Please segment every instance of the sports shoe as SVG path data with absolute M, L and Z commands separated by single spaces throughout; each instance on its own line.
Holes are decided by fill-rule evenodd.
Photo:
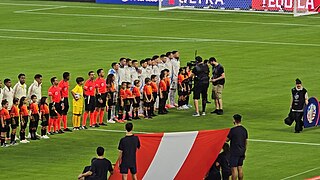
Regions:
M 71 132 L 73 131 L 68 128 L 65 128 L 64 131 L 67 132 Z
M 89 129 L 85 126 L 82 126 L 82 129 Z
M 2 145 L 0 146 L 4 148 L 6 147 L 9 147 L 9 145 L 5 143 Z
M 111 123 L 112 124 L 117 123 L 113 120 L 111 119 L 107 121 L 107 123 Z
M 192 108 L 192 105 L 188 104 L 187 106 L 190 108 Z
M 106 124 L 102 122 L 103 123 L 99 123 L 100 126 L 106 126 Z
M 97 124 L 95 124 L 94 127 L 101 127 Z
M 199 113 L 195 113 L 191 116 L 198 117 L 201 115 Z
M 59 134 L 63 134 L 65 132 L 63 131 L 61 129 L 59 130 L 58 131 Z
M 46 134 L 45 136 L 44 134 L 43 139 L 49 139 L 50 137 L 49 138 Z
M 223 110 L 221 109 L 219 109 L 217 113 L 219 115 L 223 115 Z
M 25 139 L 23 140 L 21 140 L 20 143 L 27 144 L 25 143 L 29 143 L 31 142 Z
M 182 108 L 186 110 L 190 108 L 186 105 L 183 105 Z
M 215 109 L 215 110 L 211 112 L 211 114 L 218 113 L 218 109 Z
M 180 106 L 176 109 L 178 110 L 182 110 L 185 109 L 181 106 Z
M 202 112 L 202 116 L 205 116 L 207 114 L 204 112 Z
M 20 144 L 15 141 L 14 141 L 9 144 L 12 146 L 14 146 Z

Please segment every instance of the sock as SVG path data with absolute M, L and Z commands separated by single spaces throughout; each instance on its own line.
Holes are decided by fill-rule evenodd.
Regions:
M 1 136 L 1 144 L 2 146 L 5 142 L 5 137 L 3 136 Z
M 73 127 L 76 127 L 76 116 L 74 114 L 72 117 L 72 121 Z
M 138 110 L 136 110 L 136 117 L 138 117 Z
M 82 126 L 86 126 L 86 121 L 88 116 L 88 112 L 84 112 L 83 117 Z
M 20 131 L 20 140 L 25 140 L 25 132 L 24 131 Z
M 96 113 L 92 112 L 90 114 L 90 126 L 94 125 L 94 122 L 95 114 Z
M 108 111 L 108 120 L 112 119 L 111 118 L 111 108 L 109 108 Z
M 62 115 L 62 117 L 64 129 L 67 129 L 67 116 L 66 115 Z
M 6 137 L 9 138 L 10 136 L 10 128 L 8 128 L 8 130 L 6 132 Z
M 100 110 L 99 121 L 100 124 L 103 123 L 104 114 L 104 110 Z
M 93 125 L 96 124 L 97 124 L 97 118 L 99 113 L 99 109 L 97 112 L 95 109 L 94 114 L 93 121 Z
M 12 134 L 11 132 L 11 136 L 10 139 L 11 137 L 10 143 L 13 143 L 11 142 L 15 141 L 15 134 Z
M 57 126 L 58 130 L 61 130 L 61 116 L 58 116 L 57 121 Z
M 76 127 L 79 128 L 80 126 L 81 116 L 76 116 Z
M 151 109 L 149 109 L 147 110 L 148 114 L 148 117 L 151 117 Z
M 58 124 L 57 126 L 58 123 L 58 120 L 56 118 L 55 120 L 54 118 L 53 123 L 54 132 L 57 131 Z

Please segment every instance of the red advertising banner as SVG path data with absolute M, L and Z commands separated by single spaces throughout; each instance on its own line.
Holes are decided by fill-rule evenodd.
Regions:
M 294 0 L 252 0 L 252 9 L 257 10 L 280 11 L 278 10 L 289 11 L 293 11 L 294 4 Z M 316 11 L 320 8 L 318 8 L 320 5 L 320 0 L 297 0 L 297 8 L 302 10 L 308 8 L 310 12 L 311 11 Z

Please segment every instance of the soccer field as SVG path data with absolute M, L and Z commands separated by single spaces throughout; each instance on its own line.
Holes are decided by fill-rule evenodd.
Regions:
M 72 3 L 52 1 L 40 1 L 0 0 L 0 80 L 10 77 L 14 85 L 17 81 L 17 75 L 22 72 L 26 74 L 28 86 L 33 82 L 33 76 L 37 73 L 43 74 L 43 94 L 47 94 L 47 90 L 50 85 L 50 77 L 55 76 L 61 79 L 63 71 L 69 71 L 71 75 L 70 88 L 74 88 L 76 76 L 87 77 L 87 71 L 101 68 L 110 69 L 111 63 L 125 57 L 138 60 L 174 50 L 180 50 L 182 65 L 193 59 L 195 50 L 204 58 L 214 56 L 226 69 L 226 84 L 223 96 L 225 113 L 222 117 L 208 113 L 215 108 L 213 104 L 208 105 L 206 117 L 192 117 L 194 109 L 183 111 L 171 110 L 170 114 L 149 120 L 133 121 L 137 132 L 172 132 L 232 128 L 232 114 L 239 113 L 244 117 L 243 122 L 249 133 L 249 141 L 247 155 L 244 166 L 245 179 L 255 180 L 262 179 L 306 179 L 320 175 L 319 157 L 320 143 L 320 128 L 305 129 L 301 134 L 294 134 L 294 128 L 284 125 L 283 120 L 289 112 L 290 90 L 294 85 L 297 77 L 301 79 L 310 96 L 320 97 L 319 73 L 320 65 L 320 15 L 294 18 L 290 15 L 273 15 L 269 14 L 184 11 L 179 10 L 160 12 L 154 7 L 108 5 L 85 3 Z M 118 142 L 123 135 L 124 124 L 109 124 L 109 126 L 52 136 L 48 139 L 0 149 L 0 179 L 76 179 L 95 154 L 96 146 L 103 146 L 106 150 L 106 156 L 114 164 L 118 155 Z M 69 111 L 69 125 L 71 126 L 71 111 Z

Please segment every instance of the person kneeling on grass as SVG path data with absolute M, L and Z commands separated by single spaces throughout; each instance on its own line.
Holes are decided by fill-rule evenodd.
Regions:
M 103 157 L 104 153 L 104 148 L 102 147 L 98 147 L 96 151 L 98 156 L 96 160 L 92 161 L 90 169 L 86 172 L 79 175 L 78 178 L 78 179 L 82 180 L 86 179 L 93 180 L 100 180 L 107 179 L 108 171 L 112 174 L 113 174 L 113 168 L 111 162 L 107 159 Z

